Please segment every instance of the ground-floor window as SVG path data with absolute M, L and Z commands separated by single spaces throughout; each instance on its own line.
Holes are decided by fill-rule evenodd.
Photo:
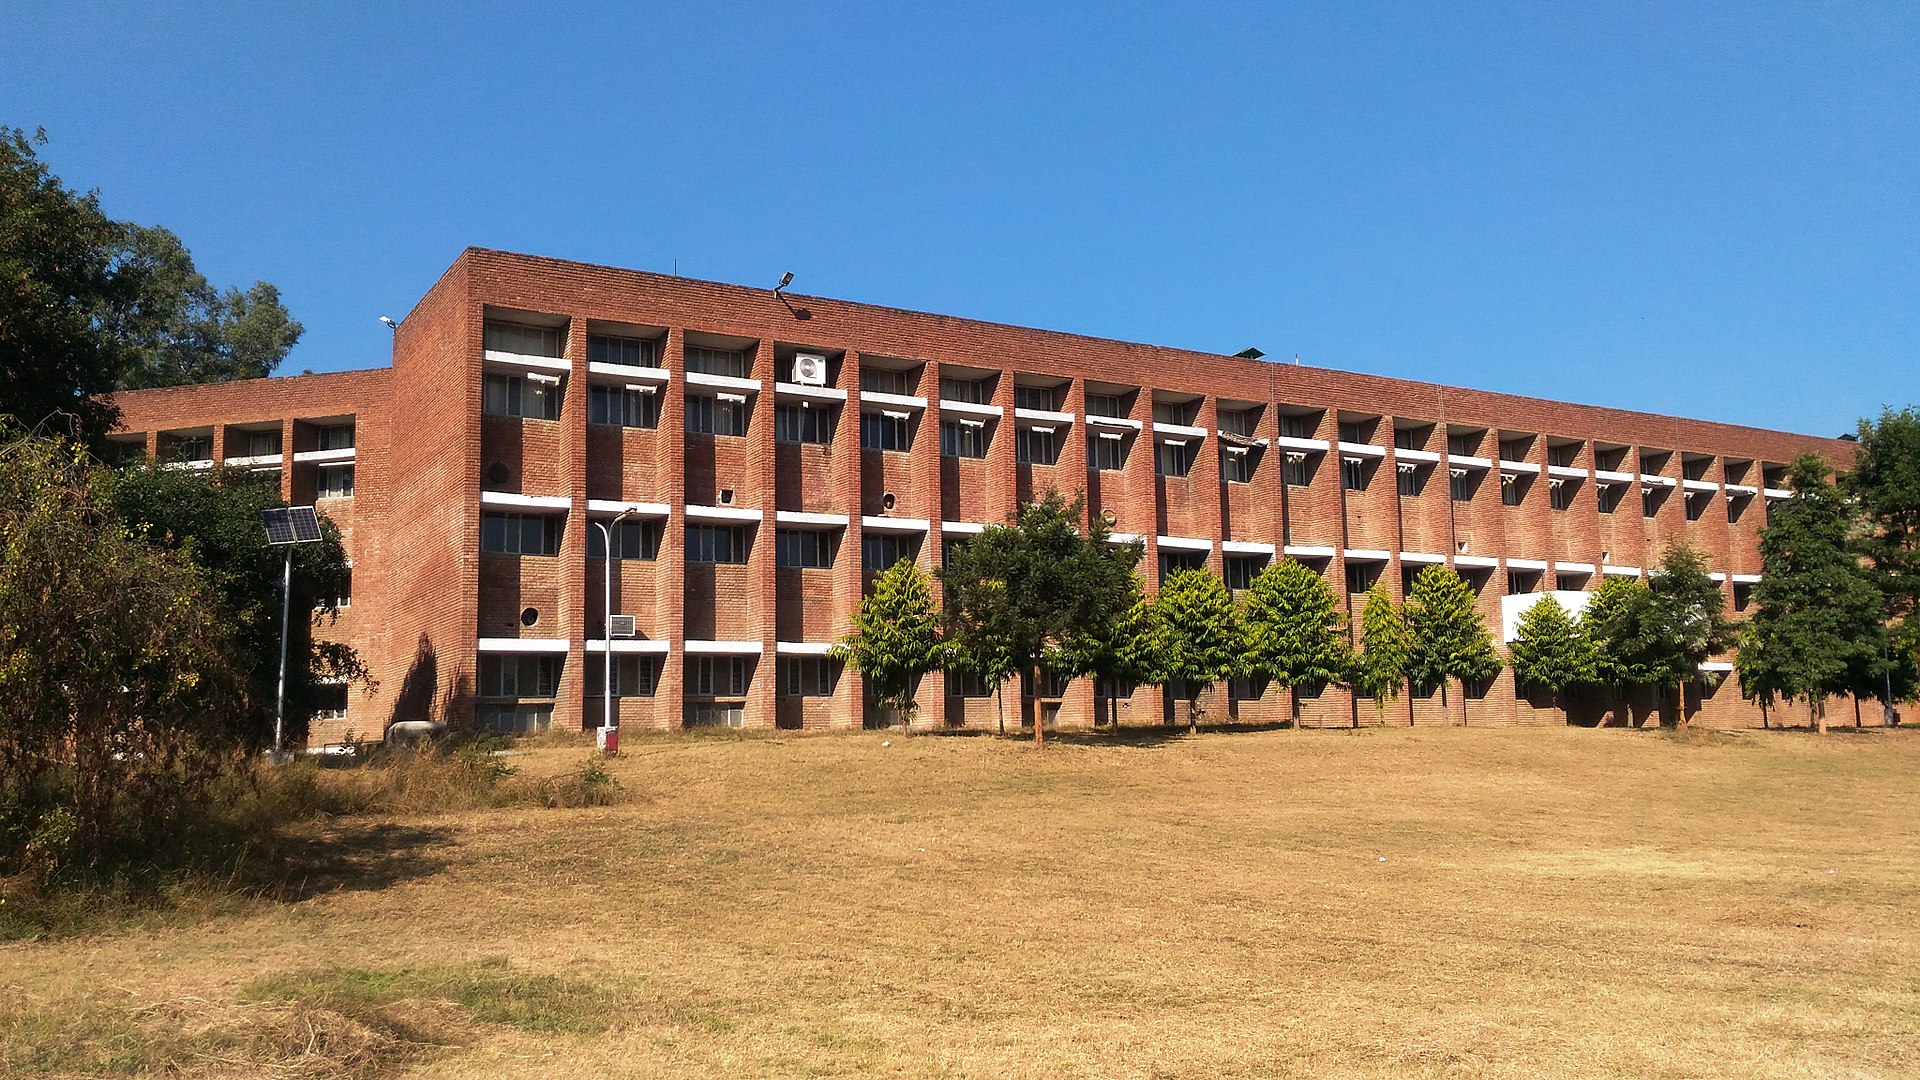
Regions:
M 709 727 L 743 728 L 744 724 L 744 707 L 738 703 L 710 702 L 687 703 L 683 712 L 683 723 L 687 728 Z
M 833 689 L 833 662 L 825 657 L 790 657 L 779 660 L 781 696 L 794 698 L 831 696 Z
M 650 697 L 655 695 L 663 658 L 656 656 L 633 655 L 621 656 L 616 655 L 613 662 L 612 689 L 614 697 Z M 588 656 L 585 665 L 586 695 L 590 697 L 601 697 L 605 695 L 607 674 L 604 657 Z
M 488 731 L 499 734 L 529 734 L 546 730 L 551 726 L 552 708 L 551 704 L 518 704 L 514 705 L 482 705 L 478 711 L 479 726 Z

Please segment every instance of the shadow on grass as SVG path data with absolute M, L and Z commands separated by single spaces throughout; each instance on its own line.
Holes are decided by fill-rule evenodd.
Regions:
M 299 902 L 330 893 L 379 891 L 436 874 L 450 865 L 449 850 L 456 846 L 452 829 L 442 826 L 382 823 L 328 827 L 323 831 L 277 838 L 270 847 L 243 853 L 234 871 L 233 884 L 260 898 L 282 902 Z
M 1119 746 L 1135 748 L 1152 748 L 1193 737 L 1185 725 L 1146 725 L 1048 730 L 1047 742 L 1078 746 Z M 1001 739 L 1012 742 L 1032 742 L 1032 727 L 1010 727 L 1003 735 L 993 729 L 962 728 L 914 730 L 913 738 L 934 737 L 948 739 Z M 1290 730 L 1292 726 L 1289 722 L 1234 722 L 1202 723 L 1198 735 L 1259 733 Z

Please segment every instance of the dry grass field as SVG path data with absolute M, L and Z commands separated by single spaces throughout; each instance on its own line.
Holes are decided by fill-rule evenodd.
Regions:
M 1910 732 L 1693 734 L 1576 729 L 1220 733 L 1130 741 L 1068 736 L 1045 750 L 991 737 L 855 735 L 636 739 L 613 769 L 634 799 L 613 807 L 341 819 L 323 828 L 330 857 L 299 868 L 284 894 L 76 938 L 0 945 L 0 1072 L 7 1075 L 1185 1077 L 1819 1077 L 1920 1075 L 1920 736 Z M 573 768 L 586 751 L 563 745 L 519 758 L 528 772 Z

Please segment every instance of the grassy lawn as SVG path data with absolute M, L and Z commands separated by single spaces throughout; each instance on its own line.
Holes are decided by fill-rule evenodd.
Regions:
M 613 769 L 635 801 L 598 809 L 485 811 L 332 824 L 325 867 L 293 873 L 283 896 L 205 917 L 75 939 L 0 945 L 0 1073 L 251 1075 L 1018 1076 L 1436 1076 L 1811 1077 L 1920 1075 L 1920 735 L 1901 732 L 1723 735 L 1553 729 L 1226 733 L 1128 742 L 1068 737 L 1044 751 L 989 737 L 636 738 Z M 585 751 L 556 746 L 519 758 L 527 772 L 574 767 Z

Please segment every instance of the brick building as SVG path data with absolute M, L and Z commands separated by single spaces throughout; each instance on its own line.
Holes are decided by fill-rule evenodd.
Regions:
M 356 645 L 380 683 L 345 695 L 314 724 L 314 742 L 379 735 L 393 719 L 474 719 L 503 728 L 596 725 L 609 644 L 623 726 L 854 727 L 873 720 L 858 676 L 826 658 L 873 571 L 904 555 L 934 569 L 947 549 L 1047 488 L 1078 492 L 1124 536 L 1143 540 L 1149 588 L 1171 567 L 1208 566 L 1237 588 L 1273 558 L 1299 558 L 1355 602 L 1378 580 L 1399 596 L 1422 567 L 1451 564 L 1477 588 L 1488 624 L 1502 634 L 1535 592 L 1560 591 L 1574 606 L 1607 575 L 1640 576 L 1679 540 L 1705 549 L 1736 613 L 1760 570 L 1757 535 L 1791 458 L 1809 449 L 1844 462 L 1848 443 L 1763 430 L 1106 340 L 470 248 L 398 326 L 390 368 L 125 393 L 121 439 L 163 459 L 274 470 L 288 499 L 316 503 L 345 531 L 355 581 L 346 613 L 319 632 Z M 1375 706 L 1331 687 L 1301 704 L 1308 724 L 1559 721 L 1563 714 L 1517 694 L 1508 673 L 1486 687 Z M 1124 723 L 1159 722 L 1173 709 L 1160 688 L 1099 687 L 1079 679 L 1008 690 L 1009 712 L 1085 724 L 1106 694 Z M 992 723 L 992 688 L 932 675 L 918 694 L 927 724 Z M 1211 692 L 1210 713 L 1254 722 L 1290 715 L 1285 689 L 1237 683 Z M 1705 723 L 1759 724 L 1723 663 L 1696 696 Z M 1585 720 L 1645 722 L 1653 701 L 1604 695 L 1579 706 Z M 601 636 L 608 566 L 616 613 L 633 616 L 633 636 Z M 598 526 L 619 516 L 610 564 Z

